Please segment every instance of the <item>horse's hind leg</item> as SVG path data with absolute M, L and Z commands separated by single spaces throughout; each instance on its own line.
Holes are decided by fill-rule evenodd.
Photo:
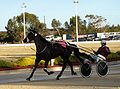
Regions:
M 45 62 L 44 71 L 49 75 L 53 74 L 54 72 L 53 71 L 49 71 L 48 68 L 48 64 L 49 60 L 45 60 Z
M 37 60 L 35 60 L 35 64 L 32 72 L 30 75 L 26 80 L 30 81 L 30 80 L 32 77 L 38 65 L 39 61 Z
M 70 66 L 71 70 L 71 74 L 74 75 L 78 75 L 76 74 L 78 73 L 74 72 L 72 62 L 71 64 L 70 60 L 67 61 L 69 66 Z
M 64 59 L 62 69 L 60 73 L 59 74 L 56 79 L 57 79 L 58 81 L 61 76 L 66 67 L 67 63 Z

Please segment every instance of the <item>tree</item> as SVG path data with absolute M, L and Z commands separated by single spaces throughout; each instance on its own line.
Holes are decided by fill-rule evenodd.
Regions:
M 70 27 L 68 22 L 66 21 L 64 24 L 65 29 L 68 30 L 69 28 Z
M 8 24 L 7 24 L 6 28 L 9 38 L 13 39 L 13 42 L 20 42 L 18 43 L 22 42 L 23 38 L 23 32 L 24 34 L 23 25 L 23 14 L 19 15 L 21 16 L 16 16 L 15 18 L 15 16 L 11 19 L 8 20 Z M 44 30 L 45 29 L 43 29 L 45 25 L 39 21 L 37 16 L 36 15 L 25 12 L 25 20 L 26 24 L 25 22 L 26 26 L 26 31 L 27 33 L 27 29 L 30 27 L 36 27 L 34 28 L 38 29 L 38 31 L 42 34 Z
M 3 31 L 1 32 L 0 33 L 0 41 L 1 43 L 6 41 L 3 40 L 6 38 L 7 38 L 7 32 Z
M 53 28 L 53 29 L 57 30 L 58 34 L 61 36 L 59 29 L 61 25 L 61 22 L 59 20 L 53 19 L 51 25 Z
M 60 28 L 61 24 L 59 20 L 53 19 L 51 25 L 53 28 Z
M 69 34 L 72 34 L 75 38 L 76 30 L 76 16 L 73 16 L 70 18 L 70 22 L 68 26 L 69 27 L 69 31 L 68 29 Z M 77 16 L 78 22 L 77 21 L 78 25 L 78 33 L 80 34 L 84 34 L 84 32 L 86 29 L 86 25 L 85 21 L 82 21 L 79 16 Z
M 70 17 L 70 30 L 73 35 L 77 32 L 75 32 L 76 24 L 76 17 L 72 17 L 71 19 Z
M 81 24 L 79 28 L 79 33 L 81 34 L 85 34 L 89 32 L 86 26 L 87 26 L 87 24 L 86 20 L 84 20 L 82 21 L 81 19 Z
M 101 32 L 101 28 L 105 26 L 106 19 L 101 16 L 95 15 L 87 15 L 84 17 L 88 19 L 88 26 L 90 27 L 91 25 L 91 27 L 96 29 L 96 32 Z

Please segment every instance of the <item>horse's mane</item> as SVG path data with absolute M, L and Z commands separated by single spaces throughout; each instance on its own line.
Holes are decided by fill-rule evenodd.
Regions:
M 51 43 L 48 41 L 43 37 L 39 34 L 36 28 L 31 27 L 30 29 L 32 32 L 37 34 L 41 41 L 46 43 L 49 44 Z
M 39 34 L 38 35 L 40 38 L 40 40 L 48 44 L 50 44 L 50 42 L 48 41 L 43 37 Z

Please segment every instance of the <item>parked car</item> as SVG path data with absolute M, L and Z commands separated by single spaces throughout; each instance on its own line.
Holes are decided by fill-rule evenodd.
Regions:
M 56 40 L 62 40 L 62 37 L 58 36 L 51 35 L 47 36 L 44 38 L 49 41 Z

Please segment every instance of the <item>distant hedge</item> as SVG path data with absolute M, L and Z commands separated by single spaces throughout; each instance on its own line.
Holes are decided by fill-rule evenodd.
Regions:
M 63 60 L 60 56 L 56 58 L 55 59 L 55 63 L 53 64 L 58 65 L 62 65 L 63 64 Z M 72 63 L 77 63 L 78 61 L 76 57 L 77 56 L 71 55 L 69 59 Z
M 0 68 L 11 68 L 15 66 L 16 65 L 12 62 L 7 61 L 3 60 L 0 60 Z
M 24 58 L 20 58 L 15 62 L 17 66 L 29 66 L 34 65 L 35 59 L 35 57 L 26 57 Z
M 113 61 L 117 61 L 120 60 L 120 51 L 115 52 L 117 53 L 112 52 L 112 53 L 108 55 L 107 60 L 109 62 Z

